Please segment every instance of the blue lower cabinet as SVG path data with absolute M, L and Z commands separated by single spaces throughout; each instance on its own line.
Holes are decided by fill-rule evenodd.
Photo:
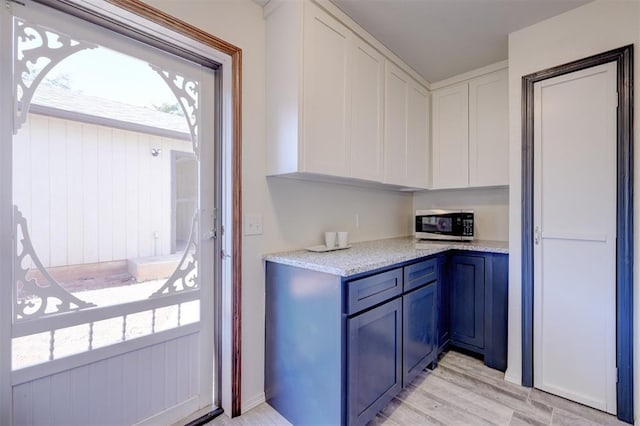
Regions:
M 438 351 L 437 328 L 437 294 L 438 282 L 435 281 L 427 285 L 404 295 L 403 299 L 403 386 L 407 386 L 425 367 L 437 359 Z
M 488 266 L 485 296 L 485 346 L 484 361 L 487 366 L 501 371 L 505 371 L 507 367 L 507 351 L 508 297 L 508 255 L 502 254 L 487 254 L 485 258 Z
M 349 425 L 356 425 L 365 424 L 370 420 L 401 390 L 402 384 L 402 346 L 402 298 L 396 298 L 370 310 L 347 319 L 347 333 L 348 337 L 347 352 L 347 408 Z
M 454 345 L 484 354 L 485 334 L 484 316 L 485 318 L 485 257 L 456 254 L 451 257 L 451 286 L 450 290 L 451 304 L 451 338 Z
M 441 255 L 438 259 L 438 280 L 437 303 L 437 310 L 438 318 L 437 323 L 438 343 L 440 352 L 444 351 L 449 345 L 451 340 L 450 329 L 450 312 L 451 314 L 450 302 L 451 298 L 449 293 L 450 289 L 449 278 L 449 255 Z

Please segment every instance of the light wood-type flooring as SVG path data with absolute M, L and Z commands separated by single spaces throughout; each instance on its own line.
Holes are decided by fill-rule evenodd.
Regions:
M 394 426 L 401 425 L 572 425 L 578 426 L 601 425 L 627 425 L 610 415 L 535 389 L 523 387 L 504 381 L 504 374 L 485 366 L 480 360 L 454 351 L 448 351 L 434 371 L 426 370 L 384 408 L 369 426 L 382 425 Z M 283 417 L 267 404 L 262 404 L 239 417 L 230 420 L 225 414 L 217 418 L 210 424 L 218 425 L 290 425 Z

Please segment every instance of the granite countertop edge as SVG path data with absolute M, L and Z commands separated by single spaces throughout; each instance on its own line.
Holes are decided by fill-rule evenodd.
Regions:
M 508 254 L 508 243 L 499 241 L 447 242 L 418 242 L 412 237 L 401 237 L 354 243 L 350 249 L 321 253 L 317 253 L 304 250 L 300 250 L 269 254 L 264 256 L 262 260 L 345 277 L 355 275 L 375 270 L 396 264 L 421 258 L 451 250 L 463 250 L 502 254 Z

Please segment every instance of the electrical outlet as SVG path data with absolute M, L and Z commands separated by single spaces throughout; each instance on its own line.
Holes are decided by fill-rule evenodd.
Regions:
M 263 235 L 263 220 L 262 215 L 258 214 L 246 214 L 244 217 L 244 235 Z

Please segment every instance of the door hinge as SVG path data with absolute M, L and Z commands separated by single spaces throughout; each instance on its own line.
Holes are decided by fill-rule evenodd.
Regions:
M 619 378 L 618 369 L 616 366 L 615 371 L 616 383 L 619 383 Z

